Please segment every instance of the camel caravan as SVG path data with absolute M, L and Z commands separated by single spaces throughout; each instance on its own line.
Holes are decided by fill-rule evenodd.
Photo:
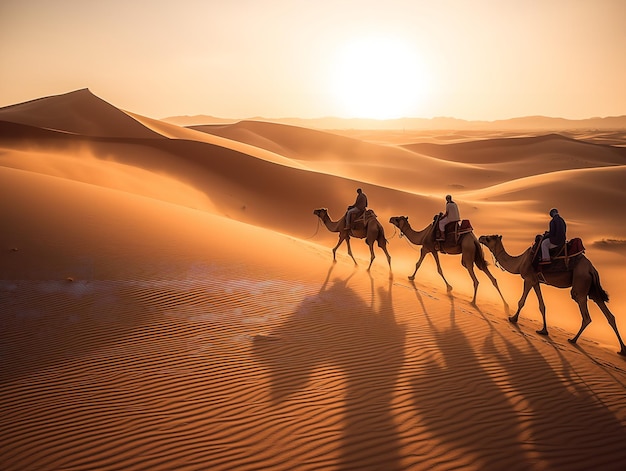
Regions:
M 339 233 L 339 239 L 337 245 L 332 249 L 333 253 L 333 260 L 336 261 L 336 251 L 341 244 L 346 241 L 348 253 L 356 265 L 357 263 L 352 253 L 350 242 L 350 237 L 363 238 L 370 249 L 370 263 L 367 270 L 369 270 L 375 258 L 373 245 L 376 241 L 385 254 L 391 270 L 391 257 L 387 249 L 387 240 L 384 233 L 384 229 L 373 210 L 367 208 L 368 204 L 367 195 L 358 187 L 355 203 L 349 206 L 343 217 L 336 221 L 331 219 L 326 208 L 315 209 L 313 212 L 319 218 L 329 231 Z
M 369 270 L 375 258 L 373 245 L 376 241 L 385 254 L 390 268 L 391 268 L 391 257 L 387 249 L 387 240 L 384 233 L 384 229 L 378 220 L 373 210 L 369 209 L 365 210 L 363 214 L 354 221 L 352 227 L 348 228 L 345 220 L 345 216 L 336 221 L 331 219 L 326 208 L 314 209 L 314 214 L 319 217 L 329 231 L 339 233 L 339 239 L 337 245 L 332 249 L 333 253 L 333 260 L 336 260 L 336 251 L 343 242 L 346 241 L 348 253 L 356 265 L 357 263 L 352 253 L 350 242 L 350 237 L 363 238 L 370 249 L 370 263 L 367 270 Z
M 534 244 L 518 256 L 509 255 L 503 245 L 501 235 L 480 236 L 477 240 L 469 220 L 460 218 L 458 208 L 451 196 L 446 195 L 446 211 L 435 216 L 432 222 L 420 230 L 413 230 L 407 216 L 394 216 L 389 220 L 411 244 L 421 246 L 420 255 L 413 273 L 408 277 L 412 282 L 426 255 L 431 254 L 436 262 L 437 270 L 449 292 L 453 289 L 444 276 L 439 259 L 439 254 L 452 255 L 461 255 L 461 264 L 468 272 L 473 282 L 474 291 L 471 303 L 475 306 L 479 282 L 474 271 L 474 265 L 486 274 L 500 295 L 507 313 L 509 309 L 495 278 L 490 272 L 480 244 L 487 247 L 500 267 L 509 273 L 520 275 L 524 281 L 523 290 L 516 313 L 508 318 L 510 322 L 516 324 L 527 297 L 532 287 L 537 297 L 544 327 L 536 332 L 541 335 L 548 335 L 545 305 L 540 287 L 541 283 L 560 288 L 571 288 L 571 297 L 578 304 L 582 318 L 581 327 L 575 336 L 567 340 L 574 345 L 591 321 L 587 303 L 587 297 L 597 304 L 615 333 L 620 346 L 618 354 L 626 356 L 626 347 L 618 330 L 615 317 L 607 307 L 608 295 L 601 286 L 598 271 L 584 254 L 585 250 L 581 238 L 565 240 L 566 225 L 555 208 L 550 210 L 550 230 L 536 236 Z M 350 246 L 350 237 L 364 239 L 370 250 L 369 271 L 375 258 L 373 245 L 376 241 L 385 254 L 391 271 L 391 260 L 383 227 L 373 210 L 367 208 L 367 198 L 361 189 L 357 189 L 357 199 L 338 220 L 332 220 L 326 208 L 314 209 L 314 213 L 329 231 L 339 234 L 338 244 L 332 249 L 334 262 L 336 262 L 336 251 L 345 240 L 351 259 L 357 264 Z
M 521 310 L 532 287 L 538 299 L 539 306 L 543 321 L 543 328 L 536 333 L 543 335 L 548 335 L 545 305 L 539 284 L 543 283 L 559 288 L 571 288 L 571 297 L 578 304 L 582 319 L 581 326 L 577 334 L 567 341 L 574 344 L 591 321 L 587 303 L 587 297 L 595 302 L 605 316 L 616 335 L 620 346 L 619 354 L 626 356 L 626 346 L 622 340 L 617 327 L 615 317 L 607 307 L 608 295 L 601 286 L 598 272 L 593 265 L 584 255 L 582 250 L 570 256 L 555 257 L 554 265 L 547 269 L 541 266 L 535 261 L 537 253 L 536 244 L 518 256 L 509 255 L 503 245 L 501 235 L 480 236 L 479 241 L 491 251 L 499 265 L 509 273 L 520 275 L 524 282 L 523 292 L 518 304 L 518 308 L 515 314 L 509 317 L 510 322 L 517 323 Z M 578 246 L 578 241 L 573 243 Z

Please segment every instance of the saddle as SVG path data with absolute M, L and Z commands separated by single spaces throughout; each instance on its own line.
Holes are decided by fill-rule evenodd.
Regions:
M 364 233 L 364 232 L 368 224 L 372 219 L 376 219 L 377 217 L 375 213 L 372 209 L 367 209 L 364 211 L 352 221 L 352 225 L 349 229 L 350 233 L 356 236 L 360 232 Z
M 462 235 L 472 232 L 473 230 L 470 220 L 464 219 L 459 222 L 454 221 L 446 224 L 443 235 L 444 241 L 437 241 L 437 235 L 439 232 L 438 225 L 441 214 L 434 216 L 432 236 L 436 239 L 435 245 L 438 250 L 445 253 L 444 246 L 455 246 L 459 241 Z
M 564 244 L 551 249 L 549 251 L 551 263 L 546 265 L 540 265 L 541 255 L 541 246 L 544 236 L 539 234 L 535 238 L 535 240 L 531 248 L 531 255 L 532 265 L 536 273 L 567 271 L 570 269 L 570 261 L 576 257 L 584 253 L 585 249 L 581 238 L 574 238 L 569 240 Z

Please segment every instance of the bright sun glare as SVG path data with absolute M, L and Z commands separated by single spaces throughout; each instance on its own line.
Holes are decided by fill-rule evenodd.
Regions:
M 406 43 L 398 39 L 387 37 L 370 37 L 351 40 L 338 50 L 337 63 L 334 69 L 333 91 L 345 113 L 351 117 L 386 119 L 416 115 L 416 108 L 427 94 L 427 81 L 416 54 Z

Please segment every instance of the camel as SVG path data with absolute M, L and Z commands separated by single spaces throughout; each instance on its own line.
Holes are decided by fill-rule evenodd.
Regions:
M 345 218 L 343 217 L 336 221 L 332 221 L 326 208 L 321 208 L 313 211 L 314 214 L 319 217 L 329 231 L 339 233 L 339 239 L 337 245 L 332 249 L 333 253 L 333 261 L 336 261 L 336 251 L 345 239 L 348 249 L 348 253 L 356 265 L 358 265 L 352 253 L 350 243 L 350 236 L 354 237 L 364 239 L 370 250 L 370 263 L 368 267 L 369 271 L 375 258 L 373 246 L 374 242 L 377 241 L 379 246 L 384 252 L 391 270 L 391 257 L 387 249 L 387 240 L 386 240 L 383 227 L 372 210 L 367 210 L 365 216 L 364 228 L 359 226 L 349 231 L 345 226 Z
M 461 235 L 458 240 L 454 245 L 445 245 L 445 250 L 447 254 L 455 255 L 462 254 L 461 263 L 467 270 L 473 282 L 474 288 L 474 292 L 472 304 L 476 304 L 477 291 L 479 283 L 473 268 L 474 264 L 487 275 L 498 292 L 507 310 L 508 306 L 498 286 L 497 280 L 490 272 L 484 257 L 481 246 L 472 232 Z M 406 216 L 399 216 L 390 218 L 390 223 L 397 227 L 404 236 L 412 243 L 416 245 L 421 245 L 421 254 L 419 259 L 416 264 L 414 273 L 407 278 L 414 281 L 415 276 L 425 257 L 429 252 L 434 257 L 439 275 L 441 276 L 445 283 L 448 291 L 453 289 L 444 276 L 440 263 L 433 233 L 435 226 L 431 224 L 422 230 L 418 231 L 413 230 Z
M 510 273 L 521 275 L 524 281 L 523 293 L 518 303 L 518 308 L 516 313 L 508 318 L 510 322 L 516 324 L 521 310 L 524 305 L 531 288 L 535 290 L 543 320 L 543 328 L 535 332 L 541 335 L 548 335 L 545 306 L 540 287 L 540 282 L 559 288 L 571 288 L 571 297 L 578 304 L 582 318 L 581 326 L 578 332 L 569 342 L 575 344 L 580 336 L 591 321 L 587 303 L 587 297 L 596 303 L 605 316 L 616 335 L 621 349 L 618 354 L 626 356 L 626 348 L 618 331 L 615 317 L 607 307 L 608 295 L 601 286 L 598 272 L 591 262 L 582 254 L 572 257 L 569 262 L 569 269 L 561 271 L 544 271 L 541 279 L 532 265 L 532 246 L 520 255 L 516 256 L 509 255 L 504 248 L 501 235 L 480 236 L 479 242 L 487 246 L 500 266 Z

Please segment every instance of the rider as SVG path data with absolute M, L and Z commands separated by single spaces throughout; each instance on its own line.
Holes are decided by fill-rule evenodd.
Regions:
M 368 205 L 367 197 L 361 188 L 357 188 L 357 196 L 354 204 L 349 206 L 346 214 L 345 221 L 347 229 L 351 229 L 353 222 L 356 217 L 364 212 Z
M 438 225 L 439 225 L 439 233 L 437 239 L 439 241 L 445 241 L 445 228 L 448 223 L 453 222 L 457 222 L 461 220 L 459 210 L 457 204 L 452 199 L 452 195 L 446 195 L 446 209 L 444 214 L 440 217 Z
M 544 234 L 544 238 L 541 244 L 541 249 L 542 255 L 540 263 L 543 264 L 551 264 L 549 251 L 550 249 L 564 245 L 566 241 L 566 224 L 556 208 L 552 208 L 549 213 L 552 218 L 549 224 L 549 230 Z

